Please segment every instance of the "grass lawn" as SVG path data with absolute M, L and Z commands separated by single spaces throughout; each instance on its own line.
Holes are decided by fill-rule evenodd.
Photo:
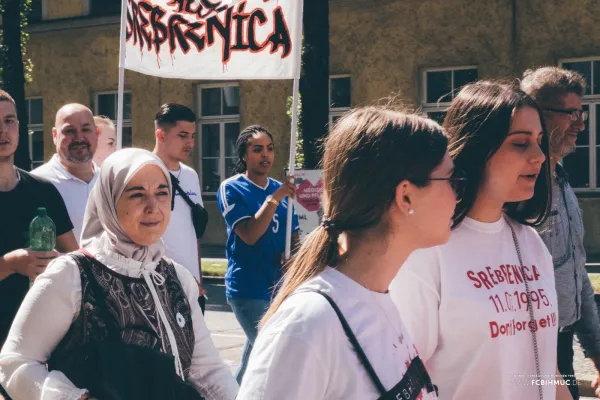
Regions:
M 212 259 L 208 260 L 202 260 L 202 276 L 225 276 L 226 269 L 227 265 L 227 260 L 217 260 Z
M 595 293 L 600 293 L 600 274 L 592 273 L 594 274 L 588 274 Z
M 227 260 L 220 260 L 210 259 L 208 260 L 202 260 L 202 270 L 203 276 L 224 276 L 226 271 L 227 264 Z M 589 275 L 591 283 L 594 289 L 595 293 L 600 293 L 600 274 L 590 273 Z

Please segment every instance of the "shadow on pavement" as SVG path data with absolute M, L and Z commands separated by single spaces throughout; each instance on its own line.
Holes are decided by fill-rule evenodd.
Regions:
M 231 307 L 226 303 L 225 288 L 223 281 L 214 281 L 204 280 L 204 287 L 207 292 L 208 299 L 206 303 L 206 310 L 211 311 L 232 312 Z

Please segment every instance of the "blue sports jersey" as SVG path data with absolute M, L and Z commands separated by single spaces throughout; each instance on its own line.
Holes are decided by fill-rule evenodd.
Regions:
M 267 300 L 271 299 L 274 286 L 282 277 L 281 254 L 285 251 L 285 247 L 288 199 L 284 199 L 279 203 L 270 226 L 260 239 L 252 246 L 245 243 L 234 231 L 237 224 L 246 219 L 252 218 L 262 206 L 268 196 L 273 194 L 282 184 L 277 181 L 269 178 L 267 186 L 263 188 L 254 183 L 244 174 L 238 174 L 222 182 L 217 194 L 218 206 L 226 221 L 228 237 L 226 248 L 228 263 L 225 279 L 226 289 L 226 297 L 231 298 L 247 298 Z M 293 231 L 299 228 L 297 216 L 294 211 L 292 227 Z

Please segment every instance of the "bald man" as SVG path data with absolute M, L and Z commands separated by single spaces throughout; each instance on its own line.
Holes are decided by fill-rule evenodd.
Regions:
M 80 104 L 66 104 L 56 114 L 55 125 L 52 131 L 53 141 L 56 147 L 56 153 L 49 162 L 32 171 L 32 174 L 46 179 L 53 183 L 60 193 L 65 203 L 74 228 L 73 231 L 78 242 L 80 242 L 84 214 L 89 194 L 98 177 L 99 167 L 92 161 L 97 147 L 100 130 L 95 124 L 93 114 L 89 108 Z

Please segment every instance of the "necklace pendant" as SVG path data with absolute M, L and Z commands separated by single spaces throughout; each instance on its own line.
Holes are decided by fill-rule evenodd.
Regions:
M 399 335 L 398 339 L 401 345 L 402 343 L 403 345 L 403 341 L 404 337 L 403 334 L 400 334 L 400 337 Z

